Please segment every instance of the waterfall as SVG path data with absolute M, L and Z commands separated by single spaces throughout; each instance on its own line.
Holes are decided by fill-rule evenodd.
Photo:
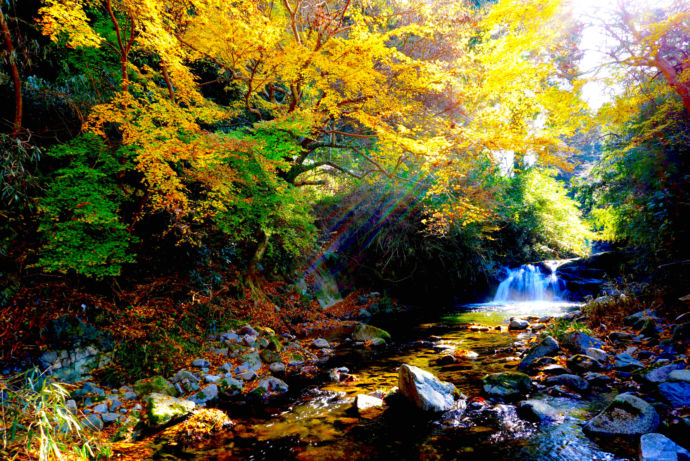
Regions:
M 494 298 L 494 302 L 528 301 L 562 301 L 566 293 L 565 282 L 557 277 L 556 270 L 558 262 L 548 262 L 544 264 L 551 271 L 548 273 L 543 272 L 540 268 L 530 264 L 521 266 L 514 269 L 507 269 L 508 275 L 500 284 Z

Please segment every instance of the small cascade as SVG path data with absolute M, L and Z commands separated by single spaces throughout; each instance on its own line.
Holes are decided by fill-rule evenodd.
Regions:
M 500 284 L 493 301 L 498 302 L 533 301 L 563 301 L 567 292 L 565 282 L 558 277 L 556 273 L 558 262 L 549 262 L 543 264 L 551 271 L 547 273 L 543 271 L 537 266 L 530 264 L 524 265 L 514 269 L 508 269 L 508 275 Z

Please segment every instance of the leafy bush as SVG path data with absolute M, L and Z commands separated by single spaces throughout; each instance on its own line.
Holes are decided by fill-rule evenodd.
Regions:
M 40 231 L 43 241 L 37 265 L 48 271 L 65 273 L 72 271 L 89 277 L 100 278 L 119 275 L 124 264 L 134 262 L 136 257 L 129 250 L 131 244 L 137 240 L 128 230 L 120 215 L 120 206 L 126 198 L 124 192 L 117 187 L 116 177 L 125 167 L 121 162 L 127 162 L 127 151 L 122 149 L 113 154 L 101 140 L 93 135 L 84 135 L 67 144 L 59 145 L 46 154 L 64 165 L 44 180 L 45 195 L 39 199 L 38 207 L 41 217 Z
M 0 421 L 2 425 L 2 445 L 0 452 L 4 459 L 30 458 L 45 461 L 56 459 L 64 459 L 64 455 L 69 453 L 80 459 L 87 460 L 110 456 L 109 450 L 101 446 L 98 440 L 87 435 L 76 416 L 66 406 L 66 398 L 70 395 L 59 383 L 51 381 L 40 374 L 36 368 L 26 373 L 5 378 L 0 376 L 0 404 L 3 410 L 0 414 Z

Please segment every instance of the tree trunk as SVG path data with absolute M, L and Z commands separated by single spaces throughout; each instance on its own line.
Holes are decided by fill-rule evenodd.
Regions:
M 15 110 L 14 125 L 12 133 L 13 136 L 18 135 L 22 128 L 23 108 L 23 102 L 21 86 L 22 85 L 16 61 L 16 52 L 13 46 L 9 29 L 7 22 L 1 7 L 0 8 L 0 28 L 2 32 L 8 54 L 8 60 L 10 65 L 11 73 L 14 85 L 15 101 Z
M 259 273 L 259 265 L 267 248 L 270 237 L 270 233 L 262 230 L 260 238 L 258 245 L 250 262 L 248 272 L 248 277 L 251 285 L 255 287 L 255 283 L 258 279 Z

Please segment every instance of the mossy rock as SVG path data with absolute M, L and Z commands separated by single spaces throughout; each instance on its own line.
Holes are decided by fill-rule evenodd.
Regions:
M 260 356 L 263 362 L 268 364 L 276 362 L 281 362 L 282 360 L 280 355 L 276 352 L 268 350 L 265 350 L 261 351 Z
M 111 441 L 115 442 L 124 441 L 130 442 L 137 439 L 142 426 L 140 411 L 133 411 L 121 426 L 116 431 L 111 438 Z
M 483 388 L 486 394 L 490 397 L 495 397 L 505 399 L 510 399 L 519 397 L 529 392 L 532 386 L 531 378 L 526 374 L 518 372 L 509 371 L 507 372 L 497 373 L 486 375 L 483 379 Z
M 384 330 L 374 326 L 366 324 L 358 324 L 355 329 L 352 335 L 352 339 L 359 341 L 370 341 L 374 339 L 379 338 L 383 339 L 387 341 L 391 340 L 391 335 Z
M 156 393 L 153 393 L 145 399 L 145 423 L 148 427 L 157 428 L 162 426 L 172 421 L 181 419 L 188 415 L 196 406 L 195 402 L 188 400 L 175 398 L 168 395 Z
M 142 396 L 153 393 L 166 394 L 174 397 L 178 395 L 178 392 L 174 385 L 161 376 L 154 376 L 153 378 L 140 380 L 135 383 L 133 387 L 136 394 L 141 397 Z
M 265 347 L 269 350 L 274 351 L 279 353 L 283 350 L 283 346 L 281 342 L 279 337 L 275 335 L 270 335 L 267 339 L 269 343 L 267 347 Z

